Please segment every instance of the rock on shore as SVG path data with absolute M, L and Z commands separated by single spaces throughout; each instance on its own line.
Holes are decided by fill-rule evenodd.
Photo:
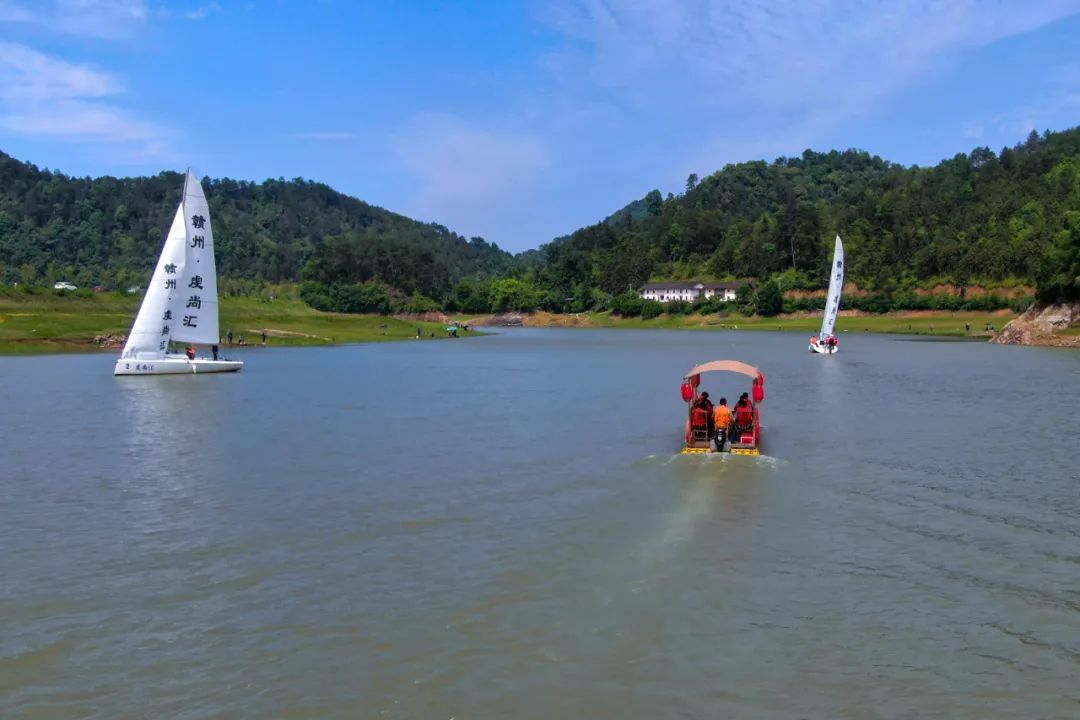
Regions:
M 1080 347 L 1080 336 L 1061 336 L 1054 333 L 1068 328 L 1080 320 L 1080 303 L 1059 305 L 1036 304 L 1008 324 L 989 341 L 996 344 L 1052 346 L 1067 347 Z
M 477 324 L 483 324 L 491 326 L 510 327 L 520 327 L 524 325 L 524 316 L 519 313 L 502 313 L 492 315 L 483 322 Z
M 106 334 L 102 335 L 97 335 L 92 339 L 93 344 L 103 348 L 123 348 L 127 340 L 127 334 Z
M 574 314 L 557 314 L 541 311 L 526 313 L 513 312 L 496 314 L 474 318 L 467 322 L 472 325 L 481 326 L 512 327 L 595 327 L 596 323 L 586 314 L 582 313 Z
M 449 316 L 442 312 L 426 312 L 424 313 L 398 313 L 394 315 L 395 318 L 413 321 L 419 321 L 439 323 L 444 325 L 450 322 Z

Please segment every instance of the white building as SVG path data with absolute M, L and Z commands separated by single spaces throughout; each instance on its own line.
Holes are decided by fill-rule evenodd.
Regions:
M 690 281 L 686 282 L 671 282 L 649 283 L 643 286 L 639 292 L 641 298 L 663 302 L 669 302 L 678 300 L 692 302 L 699 298 L 707 299 L 717 296 L 725 302 L 735 300 L 738 288 L 750 284 L 744 281 L 703 283 L 699 281 Z

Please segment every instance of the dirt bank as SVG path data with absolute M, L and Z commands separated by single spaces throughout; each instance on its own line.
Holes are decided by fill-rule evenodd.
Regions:
M 1075 304 L 1055 305 L 1036 304 L 1008 324 L 990 340 L 995 344 L 1067 347 L 1080 347 L 1080 335 L 1063 335 L 1058 333 L 1069 328 L 1080 320 L 1080 303 Z
M 961 296 L 967 298 L 978 298 L 990 295 L 1012 298 L 1020 298 L 1033 297 L 1035 290 L 1031 286 L 1019 285 L 1012 287 L 997 287 L 989 288 L 978 285 L 959 286 L 941 283 L 929 288 L 914 288 L 912 292 L 918 297 L 947 296 Z M 785 290 L 783 294 L 785 298 L 792 299 L 819 298 L 824 299 L 827 293 L 826 289 L 810 290 Z M 844 283 L 843 292 L 844 297 L 864 296 L 870 293 L 858 287 L 855 283 L 849 281 Z
M 393 317 L 404 320 L 430 322 L 445 324 L 449 323 L 449 316 L 442 312 L 426 312 L 424 313 L 396 313 Z
M 598 324 L 586 314 L 558 314 L 541 311 L 531 313 L 505 313 L 476 317 L 462 321 L 468 324 L 479 326 L 514 327 L 594 327 Z

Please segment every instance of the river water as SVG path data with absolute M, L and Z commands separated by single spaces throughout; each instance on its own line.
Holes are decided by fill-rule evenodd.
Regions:
M 233 376 L 112 378 L 112 355 L 0 358 L 0 718 L 1080 718 L 1080 474 L 1076 459 L 1080 353 L 878 336 L 846 336 L 837 357 L 810 356 L 800 335 L 747 332 L 515 330 L 484 338 L 309 349 L 248 350 L 244 372 Z M 695 363 L 727 357 L 759 364 L 768 378 L 763 458 L 679 456 L 681 375 Z M 741 375 L 704 379 L 713 397 L 749 390 Z

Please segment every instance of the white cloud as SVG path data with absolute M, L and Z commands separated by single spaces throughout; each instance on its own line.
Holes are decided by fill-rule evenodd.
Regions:
M 142 118 L 115 100 L 126 88 L 116 76 L 86 64 L 75 63 L 13 42 L 0 41 L 0 131 L 43 140 L 107 145 L 111 161 L 152 161 L 171 156 L 169 130 Z M 150 17 L 149 0 L 0 0 L 0 28 L 22 25 L 61 36 L 73 36 L 102 41 L 129 40 L 147 30 Z M 210 1 L 181 12 L 162 5 L 156 8 L 154 17 L 161 19 L 173 17 L 199 21 L 222 9 L 218 2 Z
M 961 130 L 961 135 L 966 138 L 974 140 L 977 140 L 982 138 L 984 134 L 984 126 L 981 124 L 976 123 L 965 125 Z
M 1076 124 L 1076 119 L 1080 114 L 1080 63 L 1075 62 L 1048 73 L 1045 77 L 1046 82 L 1043 91 L 1030 101 L 987 119 L 984 127 L 981 118 L 979 123 L 965 126 L 963 133 L 965 137 L 977 138 L 981 141 L 1011 145 L 1023 140 L 1033 130 L 1040 132 Z M 968 130 L 973 126 L 979 129 L 980 135 L 972 135 Z M 985 128 L 985 138 L 980 134 Z
M 155 124 L 138 119 L 129 111 L 110 102 L 108 98 L 121 92 L 122 84 L 108 74 L 89 66 L 74 64 L 15 43 L 0 42 L 0 128 L 8 132 L 39 139 L 75 142 L 111 143 L 121 145 L 134 152 L 145 153 L 149 147 L 158 155 L 167 147 L 167 131 Z
M 1020 34 L 1080 11 L 1077 0 L 1050 0 L 1042 3 L 957 1 L 896 3 L 889 0 L 752 0 L 737 2 L 714 0 L 625 0 L 617 3 L 600 0 L 557 0 L 550 21 L 570 38 L 592 47 L 592 77 L 599 82 L 624 83 L 678 66 L 696 82 L 706 82 L 699 90 L 733 89 L 749 97 L 780 106 L 797 105 L 854 94 L 870 99 L 925 71 L 942 54 Z
M 412 118 L 392 140 L 392 146 L 399 160 L 418 182 L 418 190 L 410 211 L 422 216 L 437 217 L 470 233 L 480 232 L 478 225 L 493 214 L 513 213 L 522 209 L 512 205 L 551 162 L 545 144 L 531 134 L 483 127 L 471 124 L 456 116 L 443 114 L 423 114 Z
M 31 22 L 33 18 L 33 14 L 28 9 L 9 0 L 0 0 L 0 22 L 19 23 Z
M 10 131 L 33 137 L 69 141 L 81 141 L 121 143 L 125 142 L 148 141 L 161 146 L 162 129 L 155 125 L 137 120 L 124 110 L 103 104 L 64 99 L 42 105 L 0 114 L 0 126 Z
M 974 0 L 897 2 L 883 0 L 554 0 L 541 17 L 564 36 L 564 44 L 543 63 L 561 85 L 574 87 L 581 98 L 600 95 L 627 108 L 627 114 L 647 113 L 670 120 L 680 114 L 697 117 L 699 126 L 711 122 L 725 137 L 700 143 L 731 145 L 734 140 L 788 132 L 811 139 L 824 136 L 850 118 L 870 112 L 962 51 L 1030 31 L 1080 12 L 1079 0 L 1048 0 L 1037 3 Z M 731 158 L 702 158 L 697 163 Z
M 112 77 L 91 67 L 71 64 L 19 44 L 0 41 L 0 101 L 46 101 L 59 98 L 100 97 L 121 91 L 119 85 Z
M 146 0 L 41 0 L 18 3 L 13 0 L 0 0 L 0 22 L 23 23 L 37 25 L 55 33 L 95 38 L 114 39 L 130 37 L 145 25 L 148 16 Z
M 184 13 L 184 17 L 189 20 L 202 20 L 209 16 L 211 13 L 220 12 L 222 11 L 222 6 L 217 2 L 210 3 Z
M 480 129 L 472 126 L 456 116 L 436 114 L 425 114 L 413 118 L 395 138 L 395 150 L 405 165 L 421 179 L 426 196 L 447 200 L 472 200 L 503 192 L 509 183 L 525 179 L 548 162 L 545 150 L 537 139 L 525 134 Z
M 298 133 L 293 136 L 297 139 L 319 141 L 347 141 L 357 139 L 357 134 L 352 132 L 332 131 L 318 131 L 316 132 L 310 132 Z

